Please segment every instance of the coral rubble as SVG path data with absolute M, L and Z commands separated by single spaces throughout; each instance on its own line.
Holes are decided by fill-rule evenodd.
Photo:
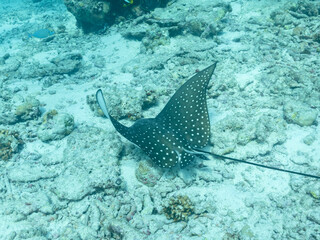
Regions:
M 179 195 L 179 196 L 175 198 L 175 197 L 170 198 L 168 205 L 163 208 L 163 211 L 167 219 L 171 219 L 176 222 L 181 221 L 187 221 L 189 216 L 194 213 L 194 207 L 191 201 L 187 195 L 183 196 Z
M 18 152 L 20 146 L 22 146 L 23 142 L 19 136 L 19 133 L 14 131 L 11 131 L 3 129 L 1 130 L 0 131 L 0 159 L 3 160 L 8 160 L 12 157 L 13 153 Z

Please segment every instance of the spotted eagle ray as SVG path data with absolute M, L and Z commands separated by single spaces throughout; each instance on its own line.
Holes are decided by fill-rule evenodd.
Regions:
M 203 154 L 209 154 L 220 159 L 229 160 L 253 165 L 261 167 L 320 179 L 320 177 L 308 174 L 277 168 L 256 163 L 215 154 L 201 149 L 208 145 L 210 134 L 210 124 L 206 98 L 206 91 L 210 80 L 216 67 L 217 61 L 214 64 L 197 73 L 182 85 L 174 94 L 161 112 L 154 118 L 139 119 L 130 127 L 126 127 L 109 114 L 101 89 L 97 90 L 96 97 L 97 101 L 105 116 L 110 119 L 116 130 L 124 137 L 139 147 L 159 166 L 163 168 L 171 168 L 177 165 L 182 168 L 190 164 L 194 159 L 196 155 Z

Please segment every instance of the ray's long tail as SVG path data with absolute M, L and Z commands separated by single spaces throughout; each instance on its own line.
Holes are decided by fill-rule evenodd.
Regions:
M 230 157 L 220 155 L 210 152 L 199 149 L 195 149 L 196 151 L 208 154 L 214 157 L 225 160 L 229 160 L 233 161 L 247 164 L 252 165 L 259 167 L 265 168 L 278 171 L 285 172 L 289 173 L 303 176 L 318 179 L 320 179 L 320 176 L 313 175 L 299 172 L 283 169 L 265 165 L 252 162 L 244 160 L 242 160 Z

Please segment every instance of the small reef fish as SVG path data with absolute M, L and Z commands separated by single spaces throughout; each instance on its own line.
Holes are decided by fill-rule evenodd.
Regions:
M 51 30 L 47 29 L 40 29 L 35 32 L 31 34 L 29 33 L 28 32 L 28 37 L 30 38 L 32 37 L 42 39 L 49 37 L 55 34 L 55 32 Z
M 133 0 L 124 0 L 125 4 L 123 4 L 123 7 L 126 7 L 132 4 L 133 4 Z

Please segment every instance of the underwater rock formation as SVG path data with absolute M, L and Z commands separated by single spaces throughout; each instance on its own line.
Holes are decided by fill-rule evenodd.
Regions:
M 102 129 L 91 127 L 82 127 L 74 130 L 74 131 L 67 139 L 67 147 L 63 153 L 64 164 L 65 164 L 63 173 L 56 178 L 53 185 L 53 192 L 57 195 L 59 199 L 65 199 L 77 201 L 94 192 L 102 192 L 106 195 L 114 196 L 115 193 L 120 189 L 125 189 L 125 183 L 121 175 L 119 167 L 117 165 L 118 157 L 122 150 L 119 137 Z
M 316 1 L 313 2 L 309 1 L 300 1 L 296 4 L 294 4 L 288 9 L 291 11 L 297 13 L 295 14 L 305 15 L 309 17 L 318 16 L 320 13 L 320 4 Z
M 55 70 L 51 73 L 49 73 L 49 75 L 54 74 L 71 74 L 77 72 L 81 66 L 82 60 L 82 55 L 79 53 L 64 53 L 66 54 L 61 54 L 51 60 L 51 64 L 52 63 L 55 65 L 53 66 Z
M 33 119 L 36 119 L 39 115 L 40 117 L 40 111 L 39 106 L 40 108 L 40 102 L 36 99 L 32 97 L 27 97 L 25 103 L 22 104 L 16 107 L 15 114 L 17 118 L 21 121 L 25 121 Z
M 103 27 L 105 23 L 111 20 L 110 6 L 110 2 L 102 1 L 82 0 L 84 1 L 68 0 L 63 0 L 67 8 L 75 17 L 79 26 L 83 28 L 86 32 L 87 31 L 98 29 Z
M 21 97 L 17 97 L 13 100 L 12 96 L 13 92 L 11 91 L 3 90 L 1 93 L 4 100 L 0 101 L 0 124 L 8 125 L 14 124 L 19 122 L 23 122 L 37 119 L 40 115 L 40 103 L 35 97 L 29 96 L 25 98 Z
M 96 31 L 102 29 L 106 26 L 114 23 L 119 16 L 127 18 L 134 16 L 138 16 L 145 12 L 152 10 L 157 7 L 165 7 L 168 1 L 169 0 L 142 0 L 138 1 L 128 0 L 84 0 L 80 1 L 76 0 L 64 0 L 64 3 L 68 10 L 70 12 L 75 16 L 78 25 L 86 32 L 91 32 Z
M 175 3 L 165 9 L 156 9 L 151 13 L 140 20 L 136 20 L 128 23 L 129 26 L 121 29 L 121 35 L 127 39 L 141 41 L 140 52 L 143 53 L 153 53 L 161 46 L 168 46 L 173 37 L 188 35 L 209 39 L 217 37 L 223 30 L 226 26 L 225 20 L 232 10 L 231 5 L 225 4 L 218 5 L 213 3 L 208 6 L 195 5 L 191 11 L 181 11 L 180 5 Z M 167 17 L 173 15 L 176 17 Z
M 58 53 L 51 52 L 41 53 L 43 60 L 40 61 L 39 58 L 35 57 L 23 64 L 19 69 L 19 77 L 36 78 L 41 78 L 41 79 L 47 87 L 54 84 L 61 78 L 63 74 L 71 75 L 77 73 L 81 69 L 82 65 L 82 58 L 83 58 L 81 54 L 77 52 L 67 51 L 62 52 L 56 52 Z
M 165 30 L 162 29 L 155 24 L 152 25 L 152 29 L 151 31 L 147 31 L 145 36 L 142 40 L 141 43 L 140 52 L 143 53 L 150 52 L 148 53 L 153 53 L 156 47 L 163 45 L 167 45 L 170 43 L 169 32 Z
M 286 139 L 285 128 L 286 124 L 284 120 L 282 119 L 280 114 L 278 115 L 264 114 L 256 118 L 250 118 L 250 115 L 240 113 L 236 113 L 231 117 L 227 116 L 219 121 L 212 125 L 210 142 L 214 145 L 214 151 L 225 154 L 237 151 L 237 148 L 241 147 L 242 149 L 246 149 L 247 155 L 254 156 L 258 154 L 265 154 L 271 150 L 274 145 L 283 143 Z M 248 119 L 250 119 L 251 124 L 247 124 Z
M 115 94 L 111 95 L 106 93 L 106 98 L 112 109 L 111 109 L 110 113 L 117 119 L 122 119 L 127 118 L 131 120 L 136 120 L 142 118 L 143 114 L 143 110 L 147 109 L 156 104 L 158 99 L 158 95 L 159 95 L 154 86 L 147 86 L 143 89 L 138 89 L 134 91 L 130 91 L 130 87 L 126 88 L 123 86 L 108 86 L 108 90 L 105 92 L 114 92 Z M 103 113 L 97 103 L 94 95 L 87 95 L 86 101 L 91 110 L 98 116 L 103 116 Z M 128 101 L 124 99 L 131 99 Z
M 284 117 L 288 123 L 292 123 L 297 124 L 300 126 L 310 126 L 315 123 L 318 114 L 316 109 L 312 109 L 311 107 L 304 103 L 292 100 L 286 102 L 283 109 L 284 113 Z
M 70 134 L 73 131 L 74 127 L 74 120 L 72 115 L 65 113 L 59 113 L 55 110 L 53 110 L 46 113 L 43 118 L 43 121 L 38 130 L 37 134 L 40 139 L 44 142 L 46 142 L 54 140 L 59 140 Z
M 18 133 L 14 131 L 11 131 L 2 129 L 1 131 L 0 129 L 0 160 L 8 160 L 12 157 L 13 153 L 18 152 L 19 148 L 23 143 L 23 142 L 20 138 Z

